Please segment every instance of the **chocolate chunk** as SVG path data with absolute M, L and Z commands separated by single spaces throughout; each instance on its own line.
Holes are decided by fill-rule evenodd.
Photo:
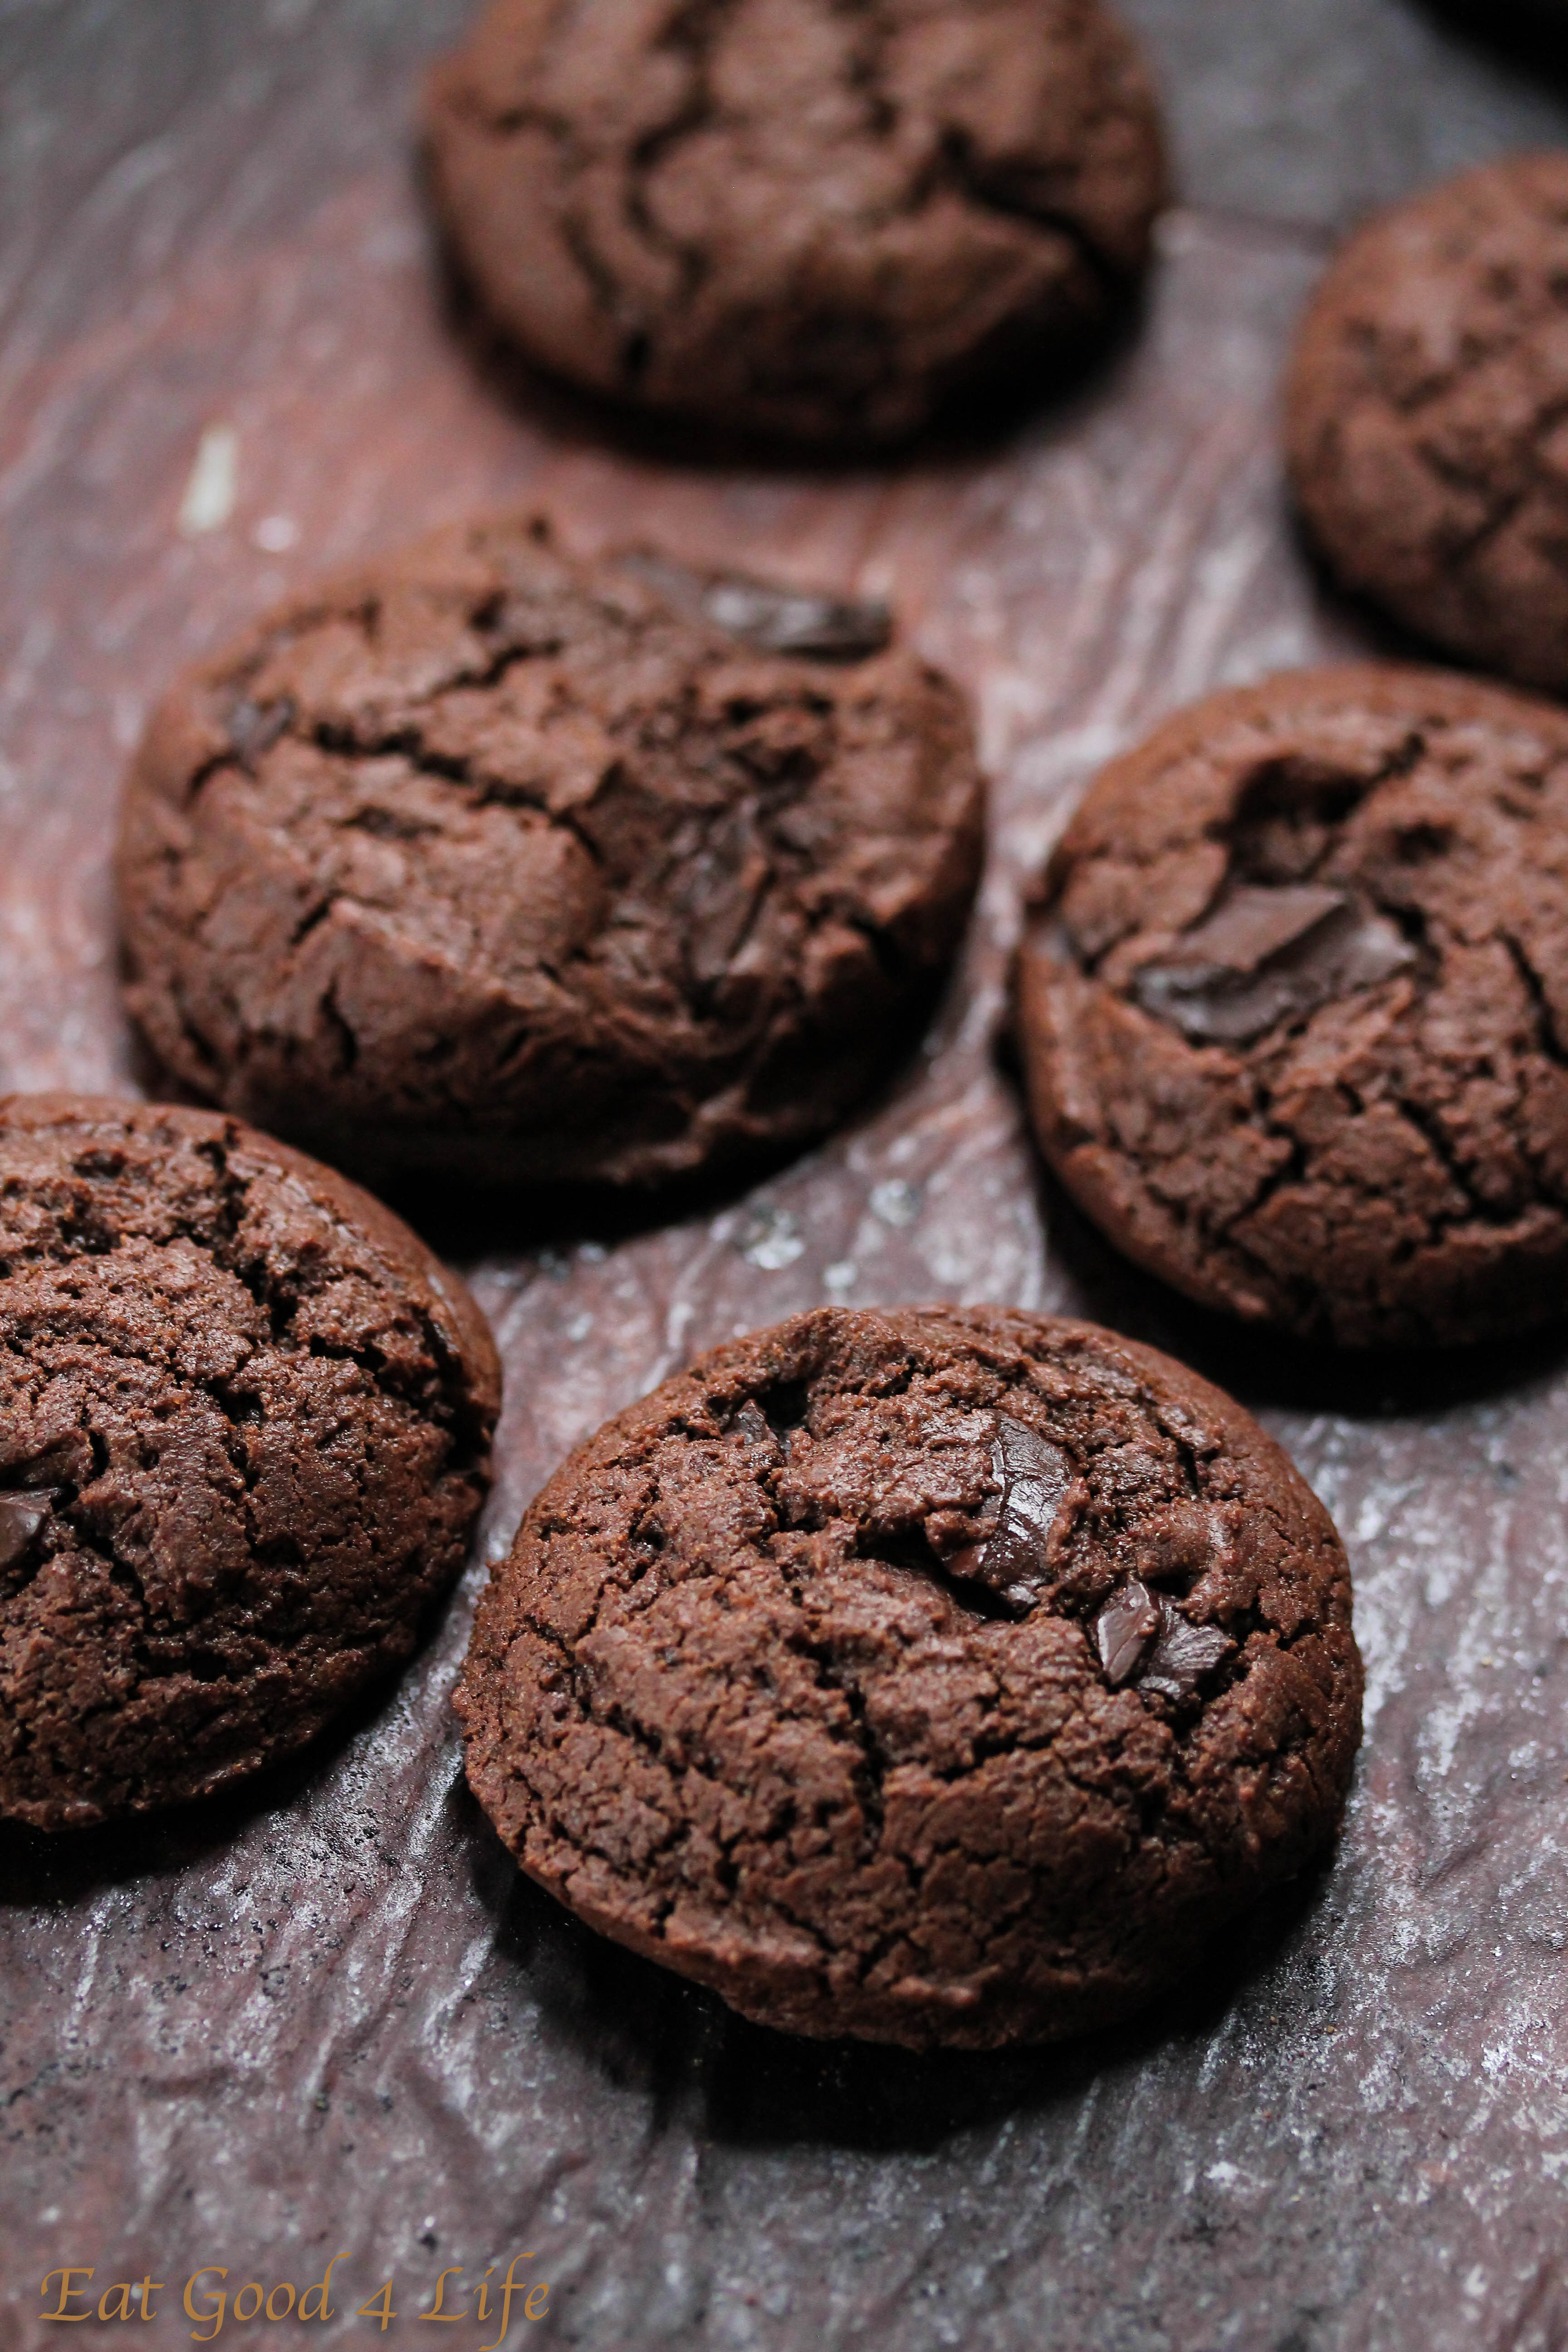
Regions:
M 684 617 L 705 620 L 744 643 L 770 653 L 833 660 L 858 660 L 882 650 L 890 640 L 892 625 L 890 609 L 881 601 L 855 602 L 793 590 L 740 574 L 701 572 L 645 551 L 635 551 L 621 559 L 622 567 L 647 583 Z
M 1069 1456 L 1060 1448 L 1005 1412 L 999 1415 L 992 1450 L 994 1473 L 1002 1491 L 996 1527 L 968 1569 L 953 1561 L 953 1570 L 991 1585 L 1017 1608 L 1031 1607 L 1046 1577 L 1047 1544 L 1076 1473 Z
M 1161 1631 L 1161 1614 L 1157 1600 L 1139 1580 L 1132 1579 L 1105 1604 L 1093 1626 L 1096 1644 L 1108 1679 L 1115 1687 L 1128 1681 L 1136 1672 Z
M 1390 920 L 1349 894 L 1314 885 L 1238 887 L 1168 956 L 1138 971 L 1131 992 L 1142 1007 L 1199 1042 L 1247 1043 L 1283 1018 L 1305 1014 L 1332 998 L 1376 984 L 1414 961 L 1415 951 Z
M 58 1489 L 37 1488 L 0 1493 L 0 1569 L 9 1568 L 23 1559 L 33 1547 L 49 1515 Z
M 1116 1687 L 1127 1683 L 1178 1699 L 1191 1696 L 1207 1673 L 1233 1645 L 1219 1628 L 1192 1625 L 1166 1595 L 1155 1595 L 1135 1577 L 1110 1597 L 1094 1622 L 1094 1639 L 1107 1678 Z
M 753 1401 L 747 1398 L 735 1417 L 734 1426 L 742 1434 L 750 1447 L 761 1446 L 771 1452 L 779 1451 L 779 1442 L 768 1421 Z
M 1153 1650 L 1137 1678 L 1140 1688 L 1157 1691 L 1176 1699 L 1194 1694 L 1204 1675 L 1217 1664 L 1233 1644 L 1217 1627 L 1192 1625 L 1165 1595 L 1159 1596 L 1161 1631 Z
M 1187 934 L 1187 955 L 1178 962 L 1247 975 L 1320 929 L 1330 917 L 1339 914 L 1347 904 L 1345 894 L 1314 884 L 1237 887 L 1199 928 Z
M 284 697 L 263 707 L 246 698 L 237 703 L 228 719 L 228 735 L 234 750 L 244 767 L 250 771 L 269 748 L 287 731 L 296 716 L 295 706 L 289 698 Z

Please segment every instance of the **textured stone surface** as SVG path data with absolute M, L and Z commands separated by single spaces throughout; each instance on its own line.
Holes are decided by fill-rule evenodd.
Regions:
M 260 1796 L 65 1849 L 5 1843 L 3 2118 L 7 2342 L 41 2347 L 39 2277 L 61 2261 L 114 2278 L 314 2277 L 340 2247 L 338 2340 L 374 2341 L 353 2311 L 390 2274 L 405 2338 L 437 2268 L 536 2249 L 564 2344 L 711 2347 L 1246 2352 L 1546 2352 L 1568 2333 L 1560 2186 L 1568 2160 L 1568 1738 L 1561 1455 L 1568 1369 L 1546 1342 L 1459 1365 L 1352 1370 L 1221 1333 L 1110 1257 L 1038 1182 L 992 1042 L 1019 895 L 1091 770 L 1184 699 L 1355 642 L 1320 604 L 1287 530 L 1273 439 L 1273 385 L 1321 242 L 1232 218 L 1178 215 L 1164 240 L 1146 336 L 1100 383 L 994 451 L 844 478 L 653 470 L 536 405 L 518 416 L 473 378 L 439 323 L 400 156 L 413 66 L 465 13 L 445 2 L 55 4 L 0 12 L 6 412 L 0 426 L 0 1083 L 122 1084 L 130 1069 L 106 929 L 108 847 L 121 768 L 162 683 L 299 581 L 499 495 L 547 499 L 583 546 L 657 534 L 690 554 L 899 597 L 928 650 L 976 689 L 996 782 L 994 866 L 966 969 L 924 1053 L 849 1133 L 746 1198 L 660 1232 L 519 1239 L 443 1226 L 495 1321 L 510 1381 L 486 1544 L 493 1553 L 568 1446 L 710 1342 L 822 1300 L 958 1297 L 1079 1311 L 1186 1356 L 1258 1412 L 1325 1499 L 1348 1539 L 1369 1676 L 1368 1737 L 1335 1869 L 1258 1916 L 1221 1969 L 1132 2034 L 1026 2060 L 848 2055 L 772 2039 L 578 1927 L 522 1885 L 463 1793 L 449 1706 L 477 1574 L 394 1699 Z M 1548 94 L 1404 4 L 1142 0 L 1129 10 L 1163 58 L 1192 195 L 1242 212 L 1328 225 L 1443 166 L 1565 131 Z M 233 508 L 198 536 L 177 528 L 199 444 L 233 432 Z

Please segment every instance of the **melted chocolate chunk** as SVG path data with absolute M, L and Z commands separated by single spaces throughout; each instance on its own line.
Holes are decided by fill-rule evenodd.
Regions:
M 757 1404 L 748 1397 L 735 1415 L 734 1426 L 743 1436 L 749 1447 L 762 1446 L 771 1453 L 787 1452 L 787 1444 L 782 1446 L 779 1437 Z
M 1031 1608 L 1047 1580 L 1047 1561 L 1049 1540 L 1076 1472 L 1067 1453 L 1008 1414 L 999 1414 L 992 1447 L 993 1473 L 1002 1495 L 996 1522 L 987 1540 L 950 1563 L 953 1572 L 990 1585 L 1016 1609 Z
M 10 1568 L 24 1559 L 33 1548 L 48 1517 L 57 1490 L 51 1487 L 0 1493 L 0 1570 Z
M 246 770 L 253 770 L 257 762 L 289 729 L 297 714 L 291 698 L 284 697 L 264 707 L 245 698 L 237 704 L 228 720 L 229 740 L 237 757 Z
M 1389 919 L 1347 893 L 1310 883 L 1279 887 L 1245 886 L 1237 888 L 1166 958 L 1140 969 L 1131 986 L 1136 1002 L 1195 1041 L 1246 1044 L 1283 1018 L 1303 1015 L 1331 999 L 1378 983 L 1414 961 L 1415 950 Z
M 1139 1579 L 1131 1579 L 1107 1601 L 1093 1623 L 1094 1639 L 1107 1678 L 1114 1687 L 1130 1683 L 1179 1700 L 1193 1695 L 1206 1674 L 1233 1645 L 1219 1628 L 1192 1625 L 1166 1595 L 1153 1595 Z
M 1132 1579 L 1104 1605 L 1094 1623 L 1095 1640 L 1105 1675 L 1114 1687 L 1124 1684 L 1136 1673 L 1161 1631 L 1160 1604 L 1140 1580 Z
M 1160 1596 L 1161 1631 L 1153 1650 L 1138 1676 L 1139 1686 L 1179 1699 L 1194 1694 L 1204 1676 L 1224 1657 L 1233 1644 L 1218 1627 L 1192 1625 L 1167 1597 Z
M 770 653 L 833 660 L 858 660 L 880 651 L 889 643 L 892 626 L 890 609 L 882 602 L 855 602 L 793 590 L 738 574 L 701 572 L 639 550 L 620 559 L 622 567 L 647 583 L 678 612 L 688 617 L 703 619 L 742 642 Z

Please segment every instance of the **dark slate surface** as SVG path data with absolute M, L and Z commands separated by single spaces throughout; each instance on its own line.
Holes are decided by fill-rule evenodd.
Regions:
M 1564 1525 L 1568 1352 L 1552 1341 L 1470 1362 L 1354 1370 L 1219 1331 L 1114 1261 L 1039 1182 L 994 1040 L 1019 887 L 1096 761 L 1205 688 L 1366 642 L 1319 596 L 1289 533 L 1273 449 L 1272 390 L 1292 320 L 1337 225 L 1430 173 L 1565 131 L 1562 91 L 1511 50 L 1396 0 L 1136 0 L 1173 101 L 1188 205 L 1168 222 L 1145 333 L 1077 398 L 990 449 L 836 478 L 668 465 L 606 445 L 561 402 L 492 389 L 440 312 L 405 157 L 409 75 L 461 11 L 437 0 L 0 0 L 0 1084 L 133 1085 L 114 993 L 104 866 L 118 772 L 160 677 L 309 571 L 497 496 L 536 495 L 584 546 L 629 534 L 897 600 L 923 643 L 973 687 L 996 782 L 994 860 L 969 958 L 926 1050 L 851 1130 L 736 1203 L 630 1236 L 515 1234 L 447 1211 L 437 1236 L 470 1269 L 505 1352 L 510 1390 L 489 1553 L 563 1449 L 704 1343 L 818 1299 L 991 1298 L 1081 1309 L 1186 1354 L 1258 1408 L 1334 1509 L 1352 1549 L 1370 1683 L 1367 1745 L 1339 1859 L 1259 1916 L 1212 1974 L 1133 2034 L 1056 2054 L 924 2062 L 770 2038 L 585 1934 L 515 1879 L 462 1790 L 447 1705 L 481 1564 L 407 1675 L 326 1751 L 240 1801 L 77 1842 L 0 1838 L 0 2346 L 55 2343 L 37 2285 L 57 2263 L 166 2284 L 142 2343 L 187 2343 L 177 2290 L 198 2263 L 301 2285 L 342 2248 L 328 2328 L 226 2328 L 224 2343 L 369 2340 L 357 2306 L 391 2277 L 395 2338 L 413 2343 L 437 2271 L 508 2262 L 552 2288 L 538 2340 L 612 2347 L 1311 2352 L 1542 2352 L 1568 2342 L 1562 2210 L 1568 2147 L 1563 1948 L 1568 1931 L 1568 1530 Z M 193 536 L 178 521 L 198 445 L 216 433 L 234 458 L 233 511 Z

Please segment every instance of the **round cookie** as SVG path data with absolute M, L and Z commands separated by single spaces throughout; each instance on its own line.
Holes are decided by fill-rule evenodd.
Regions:
M 1362 1682 L 1345 1556 L 1328 1516 L 1281 1451 L 1239 1407 L 1179 1365 L 1096 1328 L 1002 1309 L 815 1311 L 720 1349 L 606 1425 L 544 1486 L 482 1600 L 458 1695 L 471 1787 L 523 1869 L 594 1927 L 708 1986 L 755 2021 L 810 2035 L 975 2047 L 1061 2037 L 1114 2021 L 1174 1978 L 1259 1890 L 1296 1871 L 1335 1831 L 1359 1738 Z
M 500 1376 L 488 1329 L 469 1297 L 403 1224 L 339 1176 L 234 1120 L 210 1112 L 45 1094 L 0 1099 L 0 1815 L 50 1831 L 75 1827 L 205 1794 L 301 1747 L 367 1684 L 409 1654 L 428 1603 L 458 1574 L 486 1486 Z
M 1174 719 L 1100 776 L 1062 838 L 1026 934 L 1016 974 L 1018 1034 L 1035 1128 L 1045 1155 L 1082 1208 L 1127 1255 L 1206 1306 L 1309 1337 L 1357 1346 L 1453 1344 L 1515 1332 L 1560 1316 L 1568 1273 L 1568 714 L 1506 689 L 1437 672 L 1372 666 L 1281 675 L 1255 688 L 1216 694 Z
M 867 652 L 887 634 L 886 613 L 691 572 L 651 556 L 591 565 L 568 561 L 536 519 L 444 530 L 395 558 L 299 597 L 175 687 L 151 725 L 127 787 L 118 866 L 130 1009 L 164 1065 L 187 1087 L 343 1164 L 372 1173 L 424 1166 L 495 1181 L 652 1183 L 748 1164 L 820 1135 L 880 1076 L 926 1006 L 962 935 L 983 856 L 983 793 L 967 713 L 953 686 L 903 651 Z
M 1159 111 L 1135 45 L 1097 0 L 731 0 L 692 10 L 679 0 L 493 0 L 463 44 L 431 77 L 424 117 L 433 193 L 458 259 L 491 316 L 532 361 L 595 393 L 723 428 L 820 444 L 874 442 L 908 435 L 983 380 L 1069 364 L 1100 339 L 1142 275 L 1166 183 Z
M 1310 535 L 1342 583 L 1453 653 L 1532 686 L 1568 692 L 1568 151 L 1514 156 L 1449 181 L 1378 216 L 1353 236 L 1322 279 L 1300 331 L 1288 379 L 1286 441 L 1291 483 Z

